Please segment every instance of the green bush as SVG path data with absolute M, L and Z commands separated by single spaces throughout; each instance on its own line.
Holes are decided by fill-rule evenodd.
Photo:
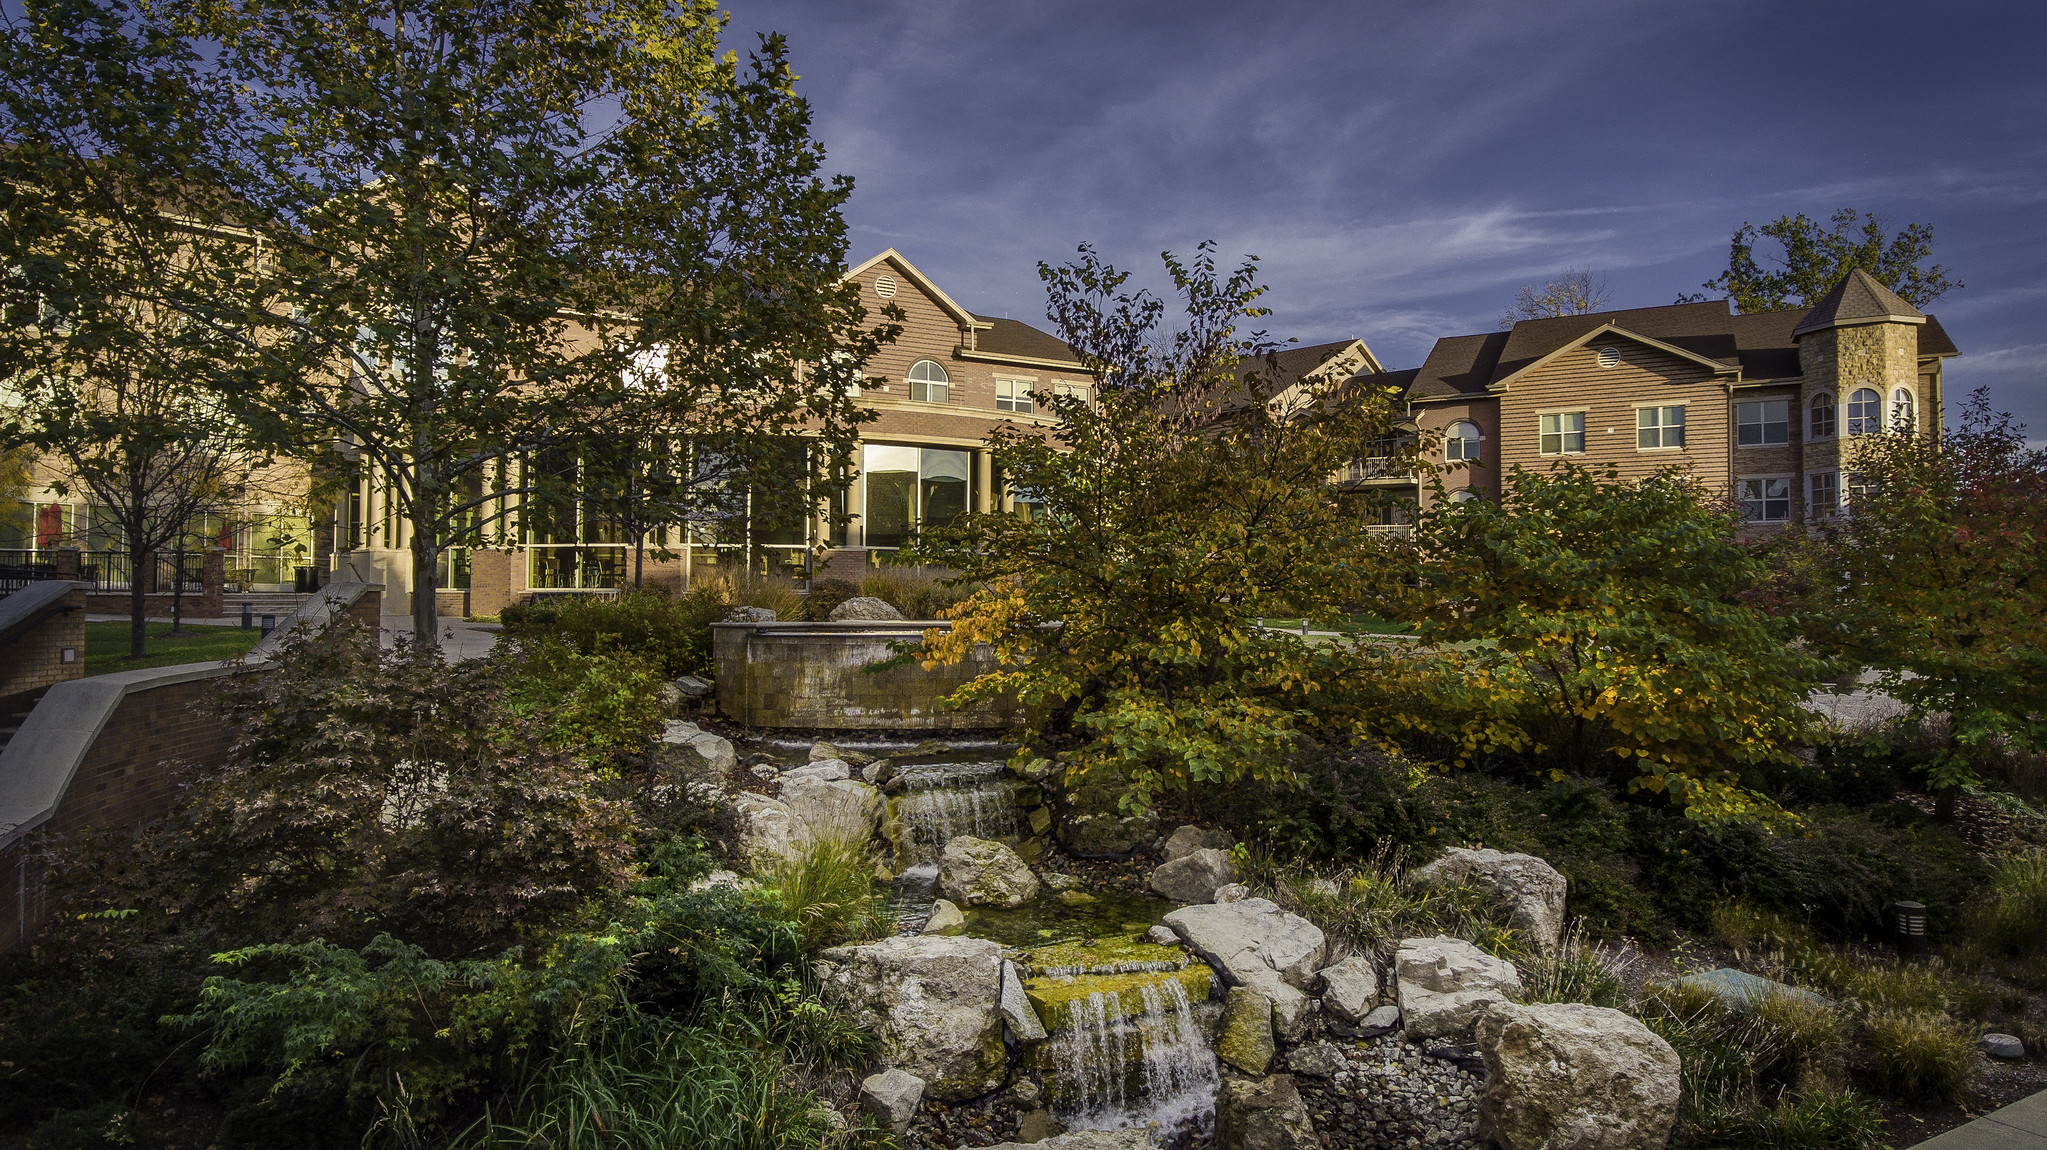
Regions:
M 1945 1015 L 1931 1011 L 1879 1007 L 1869 1010 L 1862 1024 L 1875 1078 L 1888 1091 L 1901 1098 L 1922 1102 L 1962 1102 L 1979 1062 L 1974 1032 Z
M 1847 1092 L 1819 1091 L 1785 1098 L 1768 1108 L 1751 1102 L 1731 1104 L 1719 1099 L 1711 1099 L 1698 1109 L 1682 1141 L 1688 1144 L 1713 1147 L 1741 1147 L 1745 1150 L 1889 1150 L 1883 1138 L 1886 1123 L 1878 1106 Z
M 62 1111 L 36 1125 L 27 1140 L 27 1150 L 126 1150 L 156 1143 L 139 1130 L 135 1117 L 126 1106 L 112 1102 L 103 1102 L 84 1109 Z
M 687 589 L 676 595 L 663 588 L 623 592 L 619 594 L 557 597 L 528 606 L 507 607 L 499 618 L 508 636 L 556 641 L 587 655 L 629 653 L 651 663 L 665 679 L 687 674 L 710 675 L 715 672 L 710 624 L 724 620 L 736 606 L 763 607 L 775 611 L 778 619 L 801 619 L 807 604 L 790 580 L 778 577 L 713 572 L 696 576 Z
M 845 842 L 819 838 L 796 857 L 779 863 L 762 878 L 763 906 L 795 929 L 807 953 L 844 942 L 876 937 L 887 932 L 891 924 L 887 916 L 886 897 L 876 891 L 876 861 L 864 842 Z
M 2047 950 L 2047 851 L 2036 848 L 2009 854 L 1997 863 L 1970 924 L 1972 936 L 1997 954 L 2018 956 L 2031 955 Z

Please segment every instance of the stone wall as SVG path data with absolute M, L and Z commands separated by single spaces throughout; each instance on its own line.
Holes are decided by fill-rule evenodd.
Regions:
M 940 700 L 969 681 L 997 668 L 993 653 L 982 647 L 959 665 L 926 670 L 913 661 L 876 672 L 865 668 L 894 656 L 890 644 L 917 640 L 928 627 L 950 628 L 948 622 L 714 623 L 718 705 L 725 717 L 752 727 L 846 730 L 1002 730 L 1019 723 L 1022 709 L 1012 701 L 984 703 L 960 712 L 946 708 Z

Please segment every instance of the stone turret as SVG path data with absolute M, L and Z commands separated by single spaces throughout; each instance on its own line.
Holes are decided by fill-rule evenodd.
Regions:
M 1843 450 L 1844 442 L 1873 430 L 1866 421 L 1874 415 L 1882 432 L 1892 431 L 1901 416 L 1908 418 L 1915 433 L 1937 433 L 1940 423 L 1940 399 L 1936 374 L 1922 381 L 1919 335 L 1928 318 L 1861 268 L 1847 273 L 1793 330 L 1804 380 L 1800 407 L 1805 430 L 1802 470 L 1809 476 L 1853 471 L 1853 455 Z M 1833 435 L 1814 435 L 1814 397 L 1825 393 L 1833 403 Z M 1865 402 L 1871 394 L 1875 397 L 1874 410 Z

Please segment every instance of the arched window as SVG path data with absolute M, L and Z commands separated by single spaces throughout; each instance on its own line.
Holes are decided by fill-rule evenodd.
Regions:
M 1890 419 L 1891 429 L 1901 434 L 1909 434 L 1916 431 L 1915 401 L 1916 397 L 1910 388 L 1901 387 L 1893 390 L 1891 401 Z
M 1807 439 L 1828 438 L 1834 436 L 1836 431 L 1836 406 L 1833 394 L 1829 392 L 1815 393 L 1810 402 L 1808 412 Z
M 1480 498 L 1479 492 L 1470 488 L 1464 488 L 1453 492 L 1450 498 L 1453 503 L 1463 503 L 1472 501 Z
M 1875 390 L 1868 388 L 1859 388 L 1851 394 L 1848 406 L 1847 433 L 1850 437 L 1882 434 L 1881 396 Z
M 1482 460 L 1482 432 L 1476 424 L 1466 421 L 1459 421 L 1452 424 L 1447 431 L 1445 443 L 1445 457 L 1448 462 L 1468 462 L 1477 463 Z
M 908 372 L 911 400 L 938 403 L 949 403 L 949 376 L 944 368 L 937 362 L 927 359 L 916 362 Z

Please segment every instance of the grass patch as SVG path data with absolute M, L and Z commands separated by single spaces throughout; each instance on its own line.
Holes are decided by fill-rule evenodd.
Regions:
M 1523 975 L 1527 1002 L 1580 1003 L 1625 1010 L 1630 1004 L 1627 976 L 1629 963 L 1627 952 L 1587 943 L 1580 928 L 1574 924 L 1551 953 L 1541 954 L 1519 964 Z
M 201 662 L 217 662 L 237 658 L 247 653 L 262 637 L 261 630 L 235 627 L 186 625 L 178 634 L 172 634 L 170 623 L 149 623 L 146 629 L 146 653 L 141 659 L 129 659 L 131 624 L 126 621 L 87 622 L 84 658 L 86 676 Z
M 1333 937 L 1362 952 L 1389 955 L 1400 939 L 1443 934 L 1469 940 L 1482 951 L 1513 961 L 1527 956 L 1529 947 L 1520 932 L 1508 925 L 1505 910 L 1488 891 L 1466 886 L 1421 887 L 1409 881 L 1403 851 L 1381 849 L 1361 866 L 1324 873 L 1296 864 L 1282 864 L 1260 850 L 1239 861 L 1248 883 L 1286 909 L 1294 910 Z
M 1965 1098 L 1968 1084 L 1977 1067 L 1978 1058 L 1973 1031 L 1938 1012 L 1876 1008 L 1867 1013 L 1863 1026 L 1875 1076 L 1885 1089 L 1898 1096 L 1921 1102 L 1960 1102 Z

